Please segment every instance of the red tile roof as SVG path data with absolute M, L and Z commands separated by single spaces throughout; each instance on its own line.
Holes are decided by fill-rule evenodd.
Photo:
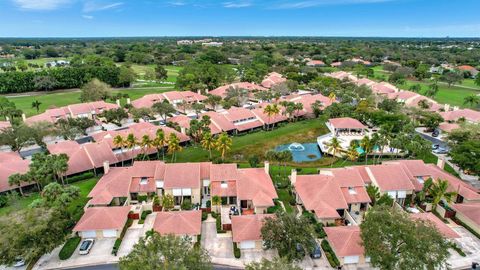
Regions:
M 270 88 L 277 84 L 279 84 L 287 81 L 287 79 L 283 77 L 284 76 L 280 74 L 275 72 L 272 72 L 268 74 L 267 75 L 264 79 L 261 84 L 263 87 Z
M 164 189 L 175 188 L 200 188 L 200 179 L 201 181 L 200 172 L 200 163 L 169 163 L 165 165 L 165 171 L 163 179 L 164 181 Z
M 309 66 L 323 66 L 326 64 L 323 61 L 319 60 L 311 60 L 307 62 L 306 65 Z
M 64 141 L 54 144 L 46 145 L 49 152 L 53 154 L 58 154 L 65 153 L 69 157 L 67 175 L 71 175 L 93 169 L 102 167 L 104 162 L 107 161 L 111 164 L 119 163 L 119 161 L 110 148 L 110 147 L 106 142 L 80 144 L 75 141 Z
M 371 182 L 377 183 L 377 184 L 381 191 L 385 192 L 390 191 L 405 191 L 414 190 L 415 188 L 411 181 L 411 179 L 408 175 L 403 169 L 402 165 L 391 165 L 373 165 L 366 168 L 367 172 L 371 172 L 368 174 L 376 180 Z
M 244 241 L 255 241 L 262 240 L 261 235 L 261 229 L 263 226 L 265 218 L 274 218 L 274 215 L 268 214 L 255 214 L 257 215 L 252 215 L 232 216 L 231 220 L 232 222 L 232 234 L 233 242 L 238 243 Z
M 263 168 L 249 168 L 247 169 L 239 169 L 239 178 L 237 181 L 237 189 L 238 193 L 237 197 L 241 200 L 251 200 L 255 207 L 260 206 L 273 206 L 274 204 L 273 200 L 278 198 L 275 188 L 269 174 L 267 174 Z
M 444 122 L 439 125 L 439 129 L 441 129 L 443 131 L 448 133 L 460 128 L 460 125 L 455 123 L 448 123 Z
M 249 95 L 253 97 L 253 92 L 261 91 L 265 91 L 269 89 L 253 83 L 245 82 L 240 82 L 238 83 L 234 83 L 222 86 L 210 91 L 209 94 L 220 96 L 220 97 L 224 98 L 228 95 L 227 94 L 228 89 L 232 88 L 239 89 L 243 89 L 248 90 L 249 94 Z
M 329 119 L 329 123 L 335 128 L 348 129 L 348 128 L 359 129 L 364 129 L 368 128 L 359 121 L 353 118 L 348 117 L 344 117 L 342 118 L 333 118 Z
M 467 121 L 479 123 L 480 121 L 480 112 L 469 109 L 459 109 L 457 110 L 445 112 L 438 113 L 442 116 L 445 121 L 457 121 L 461 118 L 465 118 Z
M 30 161 L 22 159 L 18 153 L 14 152 L 0 152 L 0 192 L 3 192 L 17 188 L 17 186 L 11 186 L 8 181 L 9 176 L 17 173 L 24 174 L 28 172 L 29 168 Z M 25 186 L 30 185 L 30 183 L 24 183 L 20 186 Z
M 201 234 L 201 215 L 202 215 L 200 210 L 194 210 L 190 211 L 181 211 L 161 212 L 157 212 L 155 220 L 153 225 L 153 229 L 162 235 L 166 235 L 170 234 L 178 236 L 182 236 L 186 235 L 193 236 Z
M 153 106 L 153 104 L 167 100 L 170 104 L 177 103 L 183 101 L 189 103 L 200 102 L 206 99 L 207 97 L 203 95 L 189 91 L 171 91 L 167 92 L 155 94 L 146 95 L 136 100 L 132 101 L 132 106 L 136 108 L 140 108 L 144 107 L 149 108 Z
M 115 206 L 113 207 L 90 207 L 86 209 L 84 214 L 74 227 L 73 231 L 77 232 L 82 231 L 102 230 L 106 230 L 113 229 L 122 230 L 125 225 L 128 218 L 128 214 L 130 210 L 130 206 Z
M 0 129 L 8 128 L 11 127 L 11 123 L 8 121 L 0 121 Z
M 314 211 L 318 218 L 339 218 L 338 209 L 347 209 L 348 205 L 338 184 L 335 180 L 333 176 L 318 174 L 320 175 L 298 175 L 295 185 L 296 194 L 297 193 L 306 209 L 310 211 Z
M 455 204 L 451 205 L 453 209 L 459 213 L 460 213 L 473 222 L 478 226 L 480 226 L 480 203 L 464 203 L 460 204 Z
M 416 219 L 423 220 L 433 225 L 444 237 L 449 238 L 459 238 L 460 236 L 450 227 L 433 214 L 434 213 L 428 212 L 430 213 L 420 213 L 410 214 L 413 219 Z
M 360 256 L 364 255 L 365 251 L 362 243 L 360 234 L 361 232 L 359 226 L 338 226 L 336 227 L 325 227 L 324 230 L 327 235 L 327 239 L 331 246 L 337 257 L 356 256 Z

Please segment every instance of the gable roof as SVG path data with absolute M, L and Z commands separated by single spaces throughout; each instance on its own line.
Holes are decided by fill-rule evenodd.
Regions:
M 8 178 L 12 175 L 18 173 L 23 174 L 29 172 L 29 167 L 30 161 L 22 159 L 22 158 L 18 153 L 14 152 L 0 152 L 0 192 L 11 190 L 16 188 L 19 186 L 11 186 L 8 181 Z M 31 183 L 22 183 L 21 186 L 25 186 Z
M 223 98 L 227 97 L 228 91 L 231 88 L 240 89 L 244 89 L 248 91 L 250 96 L 252 96 L 253 92 L 260 91 L 265 91 L 269 89 L 253 83 L 247 82 L 237 82 L 239 83 L 234 83 L 222 86 L 219 87 L 213 90 L 209 91 L 209 94 L 215 95 L 219 96 Z
M 119 163 L 119 161 L 110 148 L 108 144 L 104 142 L 79 144 L 77 141 L 64 141 L 53 144 L 47 145 L 49 152 L 53 154 L 58 154 L 65 153 L 69 157 L 67 175 L 71 175 L 93 169 L 102 167 L 104 162 L 107 161 L 111 164 Z
M 277 84 L 279 84 L 287 81 L 287 79 L 283 77 L 284 76 L 276 72 L 272 72 L 268 74 L 267 74 L 261 84 L 263 87 L 270 88 Z
M 452 204 L 451 207 L 456 211 L 460 213 L 464 216 L 469 219 L 473 222 L 478 226 L 480 226 L 480 203 L 462 203 L 460 204 Z
M 339 186 L 335 181 L 333 176 L 319 174 L 317 175 L 298 175 L 295 185 L 295 192 L 298 194 L 306 209 L 310 211 L 314 211 L 317 217 L 322 218 L 338 218 L 340 217 L 336 209 L 347 209 L 348 207 L 347 203 Z
M 348 117 L 343 117 L 341 118 L 332 118 L 328 120 L 331 125 L 335 128 L 339 128 L 346 129 L 350 128 L 359 129 L 366 129 L 367 127 L 361 123 L 361 122 L 356 119 Z
M 395 164 L 387 165 L 381 164 L 383 165 L 377 165 L 367 166 L 366 170 L 373 182 L 377 184 L 381 191 L 385 192 L 392 191 L 404 191 L 415 190 L 415 186 L 412 184 L 411 179 L 404 170 L 400 164 Z
M 358 226 L 339 226 L 335 227 L 324 227 L 325 232 L 327 236 L 327 239 L 336 255 L 336 256 L 340 257 L 353 256 L 359 256 L 364 255 L 365 251 L 363 245 L 361 244 L 360 229 Z
M 256 214 L 254 215 L 250 215 L 232 216 L 231 220 L 232 224 L 232 234 L 233 242 L 251 241 L 255 241 L 262 240 L 261 235 L 261 229 L 263 226 L 265 218 L 272 218 L 275 216 L 271 214 Z
M 114 206 L 110 207 L 90 207 L 86 209 L 84 214 L 74 227 L 73 231 L 77 232 L 80 231 L 103 230 L 114 229 L 121 230 L 125 225 L 128 218 L 128 214 L 130 210 L 130 206 Z
M 169 163 L 165 165 L 165 171 L 163 179 L 165 189 L 170 188 L 199 188 L 200 186 L 201 174 L 200 169 L 200 163 Z
M 278 198 L 276 191 L 271 178 L 265 171 L 263 168 L 249 168 L 247 169 L 239 169 L 239 178 L 237 181 L 237 195 L 240 200 L 251 200 L 255 207 L 260 206 L 273 206 L 274 204 L 273 200 Z
M 162 235 L 166 235 L 171 234 L 179 236 L 188 235 L 197 235 L 201 234 L 201 210 L 192 210 L 188 211 L 183 211 L 157 212 L 155 220 L 153 225 L 153 229 Z

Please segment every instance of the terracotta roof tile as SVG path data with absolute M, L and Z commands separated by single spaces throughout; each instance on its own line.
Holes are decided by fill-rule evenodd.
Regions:
M 80 231 L 103 230 L 114 229 L 121 230 L 125 225 L 128 218 L 128 214 L 130 210 L 130 206 L 117 206 L 115 207 L 90 207 L 86 209 L 84 214 L 73 229 L 76 232 Z
M 162 235 L 166 235 L 171 234 L 179 236 L 187 235 L 192 236 L 201 234 L 201 210 L 193 210 L 191 211 L 181 211 L 159 212 L 156 213 L 156 217 L 153 225 L 153 229 Z
M 232 234 L 233 242 L 251 241 L 255 241 L 262 240 L 261 235 L 261 229 L 263 226 L 265 218 L 274 218 L 274 215 L 266 214 L 255 214 L 257 215 L 252 215 L 232 216 L 231 221 L 232 219 Z

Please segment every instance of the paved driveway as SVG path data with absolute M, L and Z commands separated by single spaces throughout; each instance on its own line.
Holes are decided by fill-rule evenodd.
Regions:
M 472 234 L 466 229 L 460 226 L 452 227 L 460 236 L 460 238 L 455 239 L 455 241 L 459 247 L 463 250 L 467 257 L 460 256 L 456 251 L 450 250 L 451 256 L 449 257 L 448 262 L 450 264 L 452 269 L 464 269 L 470 267 L 472 262 L 480 262 L 480 240 Z
M 230 258 L 228 259 L 234 258 L 233 251 L 233 244 L 232 239 L 230 234 L 219 235 L 217 236 L 215 219 L 209 220 L 203 222 L 202 230 L 202 234 L 201 245 L 208 251 L 210 256 L 220 258 Z
M 36 265 L 33 269 L 55 269 L 68 268 L 74 266 L 82 266 L 104 264 L 109 263 L 118 262 L 118 257 L 112 255 L 111 252 L 116 239 L 117 238 L 106 238 L 102 239 L 96 239 L 96 240 L 89 254 L 85 255 L 80 255 L 79 250 L 80 244 L 76 250 L 71 257 L 67 260 L 63 261 L 59 259 L 58 254 L 61 248 L 61 246 L 57 248 L 49 254 L 43 256 Z
M 122 257 L 127 255 L 133 250 L 133 246 L 137 243 L 140 237 L 143 233 L 143 230 L 140 228 L 129 228 L 126 232 L 123 239 L 118 252 L 118 257 Z

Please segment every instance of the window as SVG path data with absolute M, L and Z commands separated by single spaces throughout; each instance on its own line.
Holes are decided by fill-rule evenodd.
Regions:
M 420 177 L 417 177 L 418 182 L 422 184 L 424 183 L 424 181 L 423 177 L 419 176 Z
M 228 188 L 228 183 L 226 181 L 222 181 L 221 184 L 221 188 Z
M 140 181 L 140 185 L 144 185 L 148 184 L 148 178 L 146 177 L 142 177 Z
M 349 187 L 348 190 L 349 194 L 353 195 L 357 194 L 357 193 L 354 187 Z

